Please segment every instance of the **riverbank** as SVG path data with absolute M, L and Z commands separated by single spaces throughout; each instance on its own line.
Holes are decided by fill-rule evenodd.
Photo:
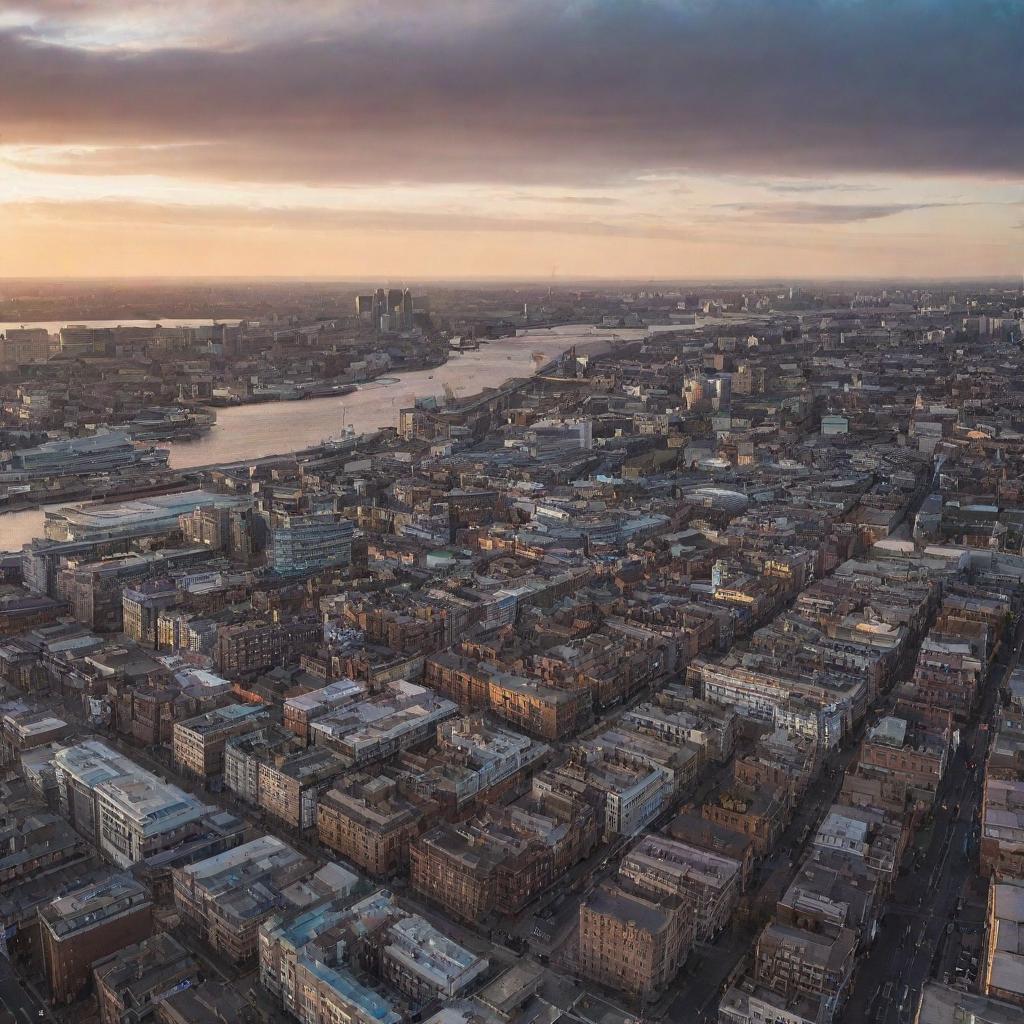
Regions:
M 533 376 L 538 368 L 534 355 L 541 352 L 546 363 L 574 346 L 579 354 L 597 354 L 608 349 L 615 340 L 630 341 L 642 338 L 647 331 L 616 331 L 614 337 L 587 324 L 524 332 L 515 338 L 496 339 L 477 351 L 466 352 L 438 367 L 388 376 L 360 386 L 355 393 L 344 397 L 313 398 L 297 402 L 275 402 L 218 409 L 218 422 L 208 434 L 198 440 L 171 444 L 170 469 L 180 471 L 202 466 L 226 464 L 309 449 L 351 427 L 357 434 L 397 425 L 399 410 L 421 397 L 435 396 L 443 401 L 446 387 L 461 401 L 487 389 L 497 387 L 510 378 Z M 0 550 L 18 550 L 28 541 L 43 534 L 44 509 L 32 508 L 24 511 L 0 515 Z

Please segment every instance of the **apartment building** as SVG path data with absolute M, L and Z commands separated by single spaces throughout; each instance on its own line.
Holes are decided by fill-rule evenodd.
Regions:
M 91 980 L 91 969 L 94 962 L 148 937 L 152 931 L 152 905 L 146 890 L 128 875 L 115 874 L 67 893 L 40 908 L 38 912 L 43 963 L 53 1003 L 68 1004 L 83 994 Z
M 159 998 L 173 991 L 198 984 L 201 976 L 198 964 L 187 950 L 171 935 L 165 932 L 159 932 L 139 943 L 128 946 L 94 963 L 93 977 L 101 1024 L 143 1024 L 154 1019 Z
M 260 728 L 270 720 L 270 710 L 262 704 L 229 704 L 193 718 L 175 722 L 173 730 L 172 750 L 174 759 L 181 769 L 201 779 L 208 779 L 222 774 L 224 769 L 224 748 L 228 738 Z
M 404 869 L 409 862 L 409 845 L 427 826 L 433 815 L 433 804 L 411 800 L 399 794 L 395 781 L 384 776 L 355 773 L 335 783 L 333 787 L 320 795 L 317 807 L 317 828 L 319 841 L 375 877 L 386 878 Z
M 272 913 L 287 902 L 283 890 L 315 873 L 315 864 L 275 837 L 264 836 L 208 859 L 174 869 L 172 873 L 175 905 L 183 918 L 191 924 L 212 947 L 234 963 L 245 963 L 257 954 L 259 927 Z
M 306 743 L 310 742 L 310 726 L 312 722 L 335 710 L 346 706 L 364 698 L 366 694 L 365 686 L 350 679 L 338 679 L 323 687 L 301 694 L 286 698 L 283 704 L 283 725 Z
M 224 781 L 227 788 L 245 800 L 261 807 L 278 819 L 302 831 L 316 824 L 317 797 L 346 767 L 345 761 L 328 749 L 302 747 L 292 733 L 273 725 L 265 728 L 229 737 L 224 748 Z
M 652 833 L 641 838 L 624 857 L 620 865 L 619 876 L 630 883 L 631 889 L 645 893 L 655 900 L 663 896 L 678 896 L 695 916 L 695 938 L 700 941 L 711 941 L 728 923 L 741 897 L 741 862 Z
M 438 696 L 431 689 L 400 679 L 388 683 L 384 693 L 329 713 L 313 722 L 310 730 L 314 745 L 329 748 L 343 757 L 350 767 L 361 768 L 399 752 L 434 736 L 437 724 L 455 715 L 459 709 L 454 702 Z
M 629 892 L 614 884 L 603 884 L 588 895 L 580 905 L 577 968 L 585 978 L 644 1001 L 653 999 L 672 981 L 688 952 L 693 940 L 693 917 L 683 910 L 677 897 L 667 896 L 655 899 Z

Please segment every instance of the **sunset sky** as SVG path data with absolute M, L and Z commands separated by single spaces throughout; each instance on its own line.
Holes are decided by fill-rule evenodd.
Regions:
M 345 278 L 555 277 L 1010 276 L 1024 271 L 1024 3 L 1014 0 L 567 0 L 0 0 L 0 276 L 281 275 Z

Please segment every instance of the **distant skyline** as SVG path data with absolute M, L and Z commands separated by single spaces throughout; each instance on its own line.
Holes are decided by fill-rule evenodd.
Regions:
M 285 276 L 348 279 L 547 279 L 1019 278 L 1024 265 L 1024 137 L 1019 50 L 1024 31 L 1023 0 L 357 0 L 346 1 L 180 0 L 174 4 L 105 0 L 0 0 L 0 277 Z

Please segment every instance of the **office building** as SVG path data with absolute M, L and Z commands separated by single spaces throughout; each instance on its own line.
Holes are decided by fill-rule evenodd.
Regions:
M 331 568 L 348 566 L 351 562 L 354 525 L 350 520 L 342 519 L 331 513 L 296 515 L 285 513 L 274 513 L 270 520 L 269 563 L 275 573 L 285 576 L 296 576 L 315 573 Z
M 210 810 L 191 795 L 163 781 L 98 741 L 88 741 L 59 750 L 54 758 L 54 767 L 61 809 L 78 832 L 96 844 L 101 853 L 120 867 L 125 868 L 178 844 Z

